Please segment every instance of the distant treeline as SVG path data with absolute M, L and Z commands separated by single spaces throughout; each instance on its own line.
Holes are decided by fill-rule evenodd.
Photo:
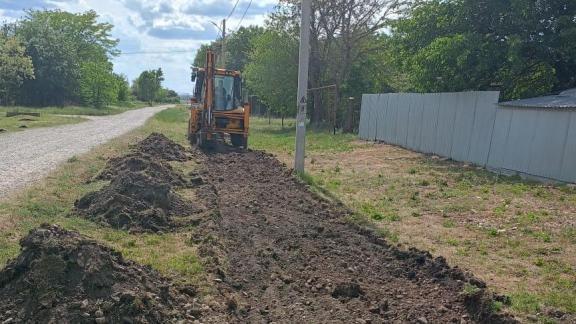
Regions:
M 309 92 L 309 117 L 313 124 L 322 125 L 335 122 L 346 130 L 354 130 L 358 115 L 361 95 L 365 93 L 400 92 L 437 92 L 475 90 L 501 90 L 502 99 L 524 98 L 552 93 L 576 86 L 576 1 L 554 0 L 407 0 L 327 0 L 312 2 L 312 21 L 311 26 L 309 88 L 314 89 L 332 85 L 336 86 Z M 295 115 L 300 12 L 298 0 L 281 0 L 275 11 L 269 15 L 264 27 L 241 28 L 226 38 L 227 67 L 244 71 L 250 93 L 256 95 L 279 115 Z M 219 51 L 222 44 L 219 40 L 203 46 L 202 51 L 211 46 Z M 200 51 L 195 61 L 195 65 L 203 65 L 204 53 Z
M 145 101 L 173 101 L 178 96 L 172 91 L 161 88 L 163 78 L 161 70 L 144 71 L 131 88 L 126 76 L 114 73 L 111 58 L 119 54 L 117 48 L 118 40 L 111 37 L 112 24 L 97 22 L 98 15 L 93 11 L 77 14 L 60 11 L 40 10 L 31 10 L 26 12 L 25 17 L 13 23 L 4 24 L 0 28 L 0 104 L 5 105 L 46 106 L 57 106 L 76 104 L 98 107 L 131 102 L 134 98 Z

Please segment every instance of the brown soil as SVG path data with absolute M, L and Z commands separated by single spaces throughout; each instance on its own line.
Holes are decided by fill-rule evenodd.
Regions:
M 195 289 L 187 286 L 176 286 L 150 268 L 123 259 L 122 255 L 75 232 L 70 232 L 54 225 L 43 225 L 21 240 L 22 253 L 0 272 L 0 322 L 5 323 L 155 323 L 166 322 L 175 323 L 180 320 L 192 322 L 195 316 L 200 316 L 201 306 L 194 302 Z
M 351 225 L 347 218 L 351 212 L 341 205 L 319 197 L 292 176 L 291 171 L 273 157 L 260 152 L 218 152 L 200 156 L 205 167 L 202 174 L 205 180 L 213 185 L 216 193 L 218 216 L 201 223 L 193 239 L 201 243 L 199 250 L 208 270 L 214 274 L 220 296 L 210 306 L 216 311 L 207 315 L 201 320 L 210 323 L 236 322 L 241 323 L 374 323 L 397 322 L 432 323 L 500 323 L 515 322 L 510 317 L 491 314 L 490 308 L 493 298 L 485 291 L 483 282 L 457 268 L 450 268 L 442 257 L 432 259 L 429 253 L 412 249 L 407 251 L 396 248 L 371 231 L 359 226 Z M 472 293 L 463 293 L 465 285 L 480 287 Z
M 202 204 L 182 197 L 174 189 L 184 187 L 191 187 L 197 184 L 175 171 L 166 161 L 171 160 L 183 160 L 189 158 L 183 147 L 159 134 L 153 134 L 135 146 L 134 151 L 125 156 L 111 159 L 97 178 L 103 180 L 110 180 L 110 183 L 98 191 L 87 194 L 75 203 L 76 210 L 78 214 L 98 223 L 133 232 L 157 232 L 194 224 L 197 220 L 196 215 L 206 210 Z
M 174 170 L 170 164 L 163 160 L 154 158 L 150 155 L 140 152 L 134 152 L 127 155 L 110 159 L 107 164 L 104 170 L 97 176 L 96 180 L 106 180 L 110 181 L 119 176 L 126 173 L 144 173 L 149 177 L 157 179 L 175 186 L 186 186 L 186 181 L 182 175 L 174 171 Z
M 136 151 L 140 152 L 168 161 L 185 161 L 189 159 L 189 157 L 186 153 L 186 150 L 180 145 L 169 139 L 165 135 L 158 133 L 153 133 L 145 139 L 136 145 Z

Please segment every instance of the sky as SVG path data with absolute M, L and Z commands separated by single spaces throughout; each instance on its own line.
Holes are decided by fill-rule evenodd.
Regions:
M 262 25 L 268 13 L 272 11 L 278 0 L 253 0 L 250 5 L 250 0 L 0 0 L 0 22 L 13 21 L 23 16 L 25 9 L 58 9 L 71 12 L 82 12 L 94 9 L 100 16 L 99 21 L 114 24 L 112 36 L 120 40 L 118 48 L 123 54 L 113 59 L 115 72 L 127 75 L 131 81 L 144 70 L 162 68 L 165 76 L 164 86 L 180 93 L 191 93 L 190 66 L 200 45 L 216 39 L 220 32 L 211 22 L 219 23 L 229 15 L 236 4 L 235 10 L 227 21 L 227 33 L 233 32 L 239 26 Z M 151 52 L 153 54 L 130 54 L 128 53 Z M 245 18 L 241 19 L 246 10 Z M 173 51 L 178 53 L 164 53 Z

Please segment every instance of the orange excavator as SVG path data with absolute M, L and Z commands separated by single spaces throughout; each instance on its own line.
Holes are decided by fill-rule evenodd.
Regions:
M 244 103 L 242 99 L 242 79 L 239 71 L 215 68 L 215 53 L 209 48 L 206 54 L 206 62 L 204 68 L 193 67 L 191 80 L 196 83 L 191 103 L 188 130 L 188 137 L 191 143 L 203 148 L 211 148 L 218 142 L 226 142 L 228 139 L 233 146 L 247 148 L 248 144 L 248 138 L 250 107 L 250 103 Z

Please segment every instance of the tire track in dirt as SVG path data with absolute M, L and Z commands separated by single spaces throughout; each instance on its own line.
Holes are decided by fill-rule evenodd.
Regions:
M 506 323 L 515 321 L 509 317 L 491 314 L 490 307 L 493 298 L 486 292 L 484 283 L 456 268 L 450 268 L 442 257 L 434 259 L 428 253 L 415 250 L 404 251 L 392 246 L 368 230 L 351 225 L 345 218 L 351 213 L 340 204 L 326 201 L 318 197 L 292 176 L 291 171 L 274 158 L 263 152 L 196 153 L 203 166 L 202 177 L 214 186 L 219 215 L 200 225 L 195 237 L 202 243 L 199 252 L 206 262 L 207 269 L 214 274 L 220 296 L 215 298 L 211 307 L 217 311 L 204 315 L 201 321 L 211 323 L 235 322 L 242 323 L 377 323 L 401 322 L 424 323 Z M 462 294 L 465 284 L 481 287 L 469 294 Z

